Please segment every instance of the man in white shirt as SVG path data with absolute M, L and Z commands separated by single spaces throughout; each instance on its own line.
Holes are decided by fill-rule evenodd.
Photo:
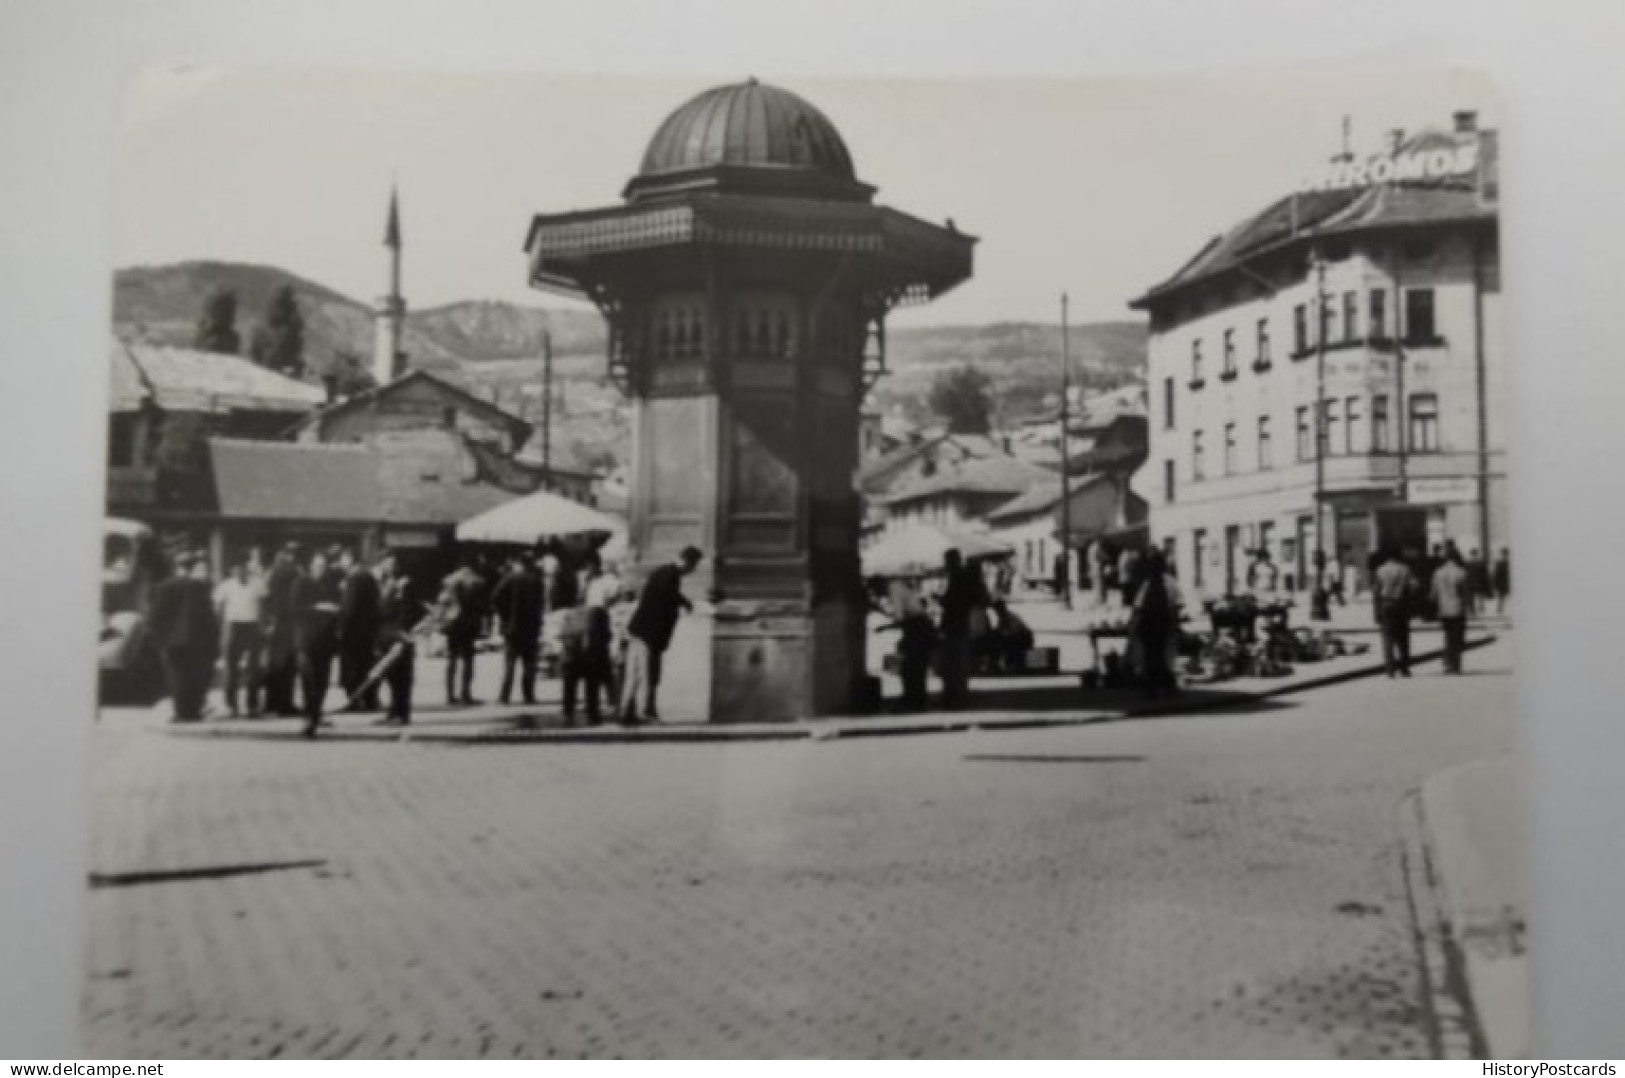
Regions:
M 224 634 L 225 692 L 231 716 L 239 716 L 239 687 L 246 684 L 248 714 L 252 717 L 260 714 L 260 661 L 263 644 L 262 623 L 266 593 L 263 582 L 250 578 L 247 561 L 235 565 L 230 575 L 218 585 L 215 591 L 215 602 Z

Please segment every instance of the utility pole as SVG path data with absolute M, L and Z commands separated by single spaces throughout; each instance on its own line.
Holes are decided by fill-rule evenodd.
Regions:
M 1059 447 L 1061 468 L 1061 535 L 1060 544 L 1064 570 L 1062 576 L 1063 601 L 1068 610 L 1073 609 L 1073 585 L 1074 561 L 1070 545 L 1071 527 L 1069 456 L 1070 385 L 1068 296 L 1065 292 L 1061 296 L 1061 386 Z
M 1311 609 L 1312 618 L 1327 612 L 1324 608 L 1326 597 L 1324 592 L 1325 544 L 1324 528 L 1326 434 L 1325 370 L 1327 333 L 1330 321 L 1325 284 L 1325 263 L 1317 250 L 1312 256 L 1315 276 L 1316 309 L 1316 388 L 1314 412 L 1315 454 L 1314 524 L 1315 550 L 1311 559 L 1313 574 Z
M 551 339 L 549 332 L 544 332 L 543 341 L 543 382 L 542 405 L 542 464 L 549 486 L 551 486 L 551 424 L 553 369 Z

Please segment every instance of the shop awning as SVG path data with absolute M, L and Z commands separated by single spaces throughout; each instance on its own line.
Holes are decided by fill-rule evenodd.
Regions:
M 618 518 L 550 492 L 543 491 L 520 497 L 458 524 L 456 534 L 458 540 L 531 546 L 543 539 L 594 534 L 608 536 L 624 530 L 624 523 Z
M 1009 546 L 985 536 L 948 530 L 931 525 L 916 525 L 887 536 L 863 553 L 862 560 L 864 574 L 890 576 L 925 575 L 942 571 L 945 552 L 956 548 L 967 560 L 1008 555 Z

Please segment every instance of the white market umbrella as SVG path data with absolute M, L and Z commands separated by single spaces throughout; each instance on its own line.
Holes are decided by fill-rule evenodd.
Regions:
M 463 541 L 523 545 L 532 545 L 543 539 L 589 534 L 609 535 L 624 529 L 624 523 L 614 516 L 570 500 L 554 493 L 542 491 L 521 497 L 478 515 L 456 526 L 456 537 Z
M 952 531 L 935 526 L 922 524 L 909 527 L 881 539 L 862 554 L 863 572 L 868 575 L 899 576 L 926 575 L 941 571 L 945 552 L 956 548 L 966 560 L 1008 554 L 1009 546 L 982 535 Z

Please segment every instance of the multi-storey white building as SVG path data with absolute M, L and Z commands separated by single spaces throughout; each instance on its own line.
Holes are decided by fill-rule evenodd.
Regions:
M 1364 568 L 1371 551 L 1383 543 L 1423 550 L 1452 539 L 1465 555 L 1476 549 L 1489 556 L 1507 543 L 1495 131 L 1480 130 L 1472 113 L 1457 113 L 1453 129 L 1391 135 L 1388 153 L 1362 160 L 1341 154 L 1322 182 L 1287 196 L 1207 245 L 1185 266 L 1131 305 L 1149 313 L 1150 454 L 1134 483 L 1149 503 L 1152 538 L 1171 552 L 1180 577 L 1203 596 L 1244 589 L 1251 550 L 1266 548 L 1296 589 L 1312 581 L 1317 549 Z

